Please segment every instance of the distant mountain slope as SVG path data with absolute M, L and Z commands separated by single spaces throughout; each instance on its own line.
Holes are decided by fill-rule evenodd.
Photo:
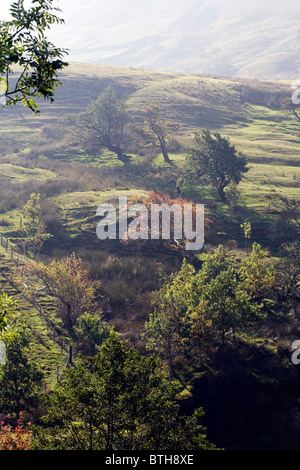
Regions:
M 263 0 L 190 0 L 186 1 L 178 0 L 112 0 L 108 2 L 101 0 L 88 0 L 83 3 L 78 0 L 60 0 L 59 5 L 66 20 L 66 25 L 57 27 L 49 34 L 59 45 L 70 49 L 70 60 L 145 68 L 188 73 L 205 73 L 229 76 L 265 79 L 296 79 L 300 77 L 300 33 L 299 29 L 300 11 L 300 0 Z

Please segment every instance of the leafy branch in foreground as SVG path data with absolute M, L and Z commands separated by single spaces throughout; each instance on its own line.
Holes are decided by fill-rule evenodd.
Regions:
M 10 11 L 12 19 L 0 23 L 0 79 L 1 93 L 5 104 L 11 106 L 20 102 L 36 113 L 40 112 L 35 98 L 49 99 L 53 103 L 55 90 L 61 83 L 57 77 L 58 72 L 68 65 L 62 58 L 67 52 L 56 47 L 46 39 L 45 31 L 55 24 L 60 24 L 65 21 L 55 14 L 61 10 L 53 6 L 53 0 L 33 0 L 32 5 L 28 10 L 24 6 L 24 0 L 19 0 L 11 5 Z

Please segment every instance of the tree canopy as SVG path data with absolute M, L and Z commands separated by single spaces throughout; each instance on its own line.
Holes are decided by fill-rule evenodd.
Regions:
M 229 139 L 223 137 L 217 132 L 212 132 L 208 129 L 204 129 L 199 133 L 195 133 L 195 142 L 196 146 L 190 149 L 187 158 L 187 179 L 202 181 L 207 183 L 211 183 L 217 190 L 220 198 L 224 203 L 227 199 L 224 190 L 232 181 L 237 184 L 241 181 L 243 174 L 248 171 L 246 156 L 236 150 L 235 146 L 230 144 Z
M 219 343 L 224 347 L 226 334 L 231 333 L 234 337 L 236 332 L 241 331 L 245 325 L 258 320 L 262 317 L 262 311 L 261 296 L 269 291 L 274 284 L 273 267 L 267 265 L 268 254 L 258 245 L 254 244 L 251 253 L 242 260 L 240 266 L 236 267 L 223 246 L 217 247 L 214 253 L 207 255 L 202 266 L 197 272 L 185 259 L 179 272 L 166 277 L 163 285 L 159 291 L 154 293 L 154 312 L 149 315 L 149 320 L 146 324 L 146 331 L 145 336 L 148 349 L 156 352 L 168 364 L 170 381 L 173 377 L 175 372 L 174 362 L 185 356 L 197 357 L 199 366 L 203 365 L 203 358 L 206 346 Z M 257 276 L 254 280 L 253 273 Z
M 30 336 L 28 329 L 15 329 L 5 336 L 6 352 L 7 359 L 5 364 L 0 367 L 0 413 L 14 413 L 18 419 L 21 412 L 35 409 L 39 400 L 40 390 L 43 378 L 43 374 L 31 359 Z
M 42 418 L 43 426 L 35 429 L 34 448 L 52 450 L 198 450 L 213 449 L 214 445 L 207 440 L 206 431 L 200 423 L 203 413 L 200 407 L 190 416 L 181 415 L 176 397 L 178 389 L 161 376 L 159 360 L 154 356 L 145 357 L 133 348 L 128 348 L 113 330 L 95 357 L 88 358 L 75 369 L 67 370 L 61 382 L 48 398 L 47 415 Z
M 32 262 L 27 264 L 23 274 L 25 283 L 29 279 L 31 284 L 33 296 L 39 292 L 39 288 L 44 290 L 45 293 L 54 299 L 57 307 L 58 313 L 62 321 L 63 326 L 70 332 L 76 323 L 79 317 L 94 310 L 95 290 L 95 283 L 91 280 L 89 268 L 87 268 L 84 262 L 74 254 L 59 260 L 53 260 L 47 264 Z
M 75 126 L 75 131 L 84 147 L 89 152 L 95 153 L 102 149 L 106 149 L 116 154 L 119 160 L 123 161 L 126 160 L 122 146 L 125 138 L 125 130 L 129 120 L 129 116 L 123 100 L 117 98 L 115 91 L 112 86 L 108 86 L 95 101 L 91 103 L 86 111 L 71 119 L 72 122 Z

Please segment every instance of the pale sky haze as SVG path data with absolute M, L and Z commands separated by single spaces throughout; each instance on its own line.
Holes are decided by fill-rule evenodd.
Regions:
M 220 0 L 111 0 L 54 0 L 53 4 L 63 10 L 61 14 L 66 24 L 52 27 L 48 34 L 49 39 L 59 47 L 69 49 L 68 61 L 100 63 L 193 73 L 215 73 L 228 76 L 243 76 L 251 78 L 270 78 L 295 79 L 300 77 L 300 0 Z M 9 7 L 13 0 L 0 0 L 0 19 L 7 19 L 9 15 Z M 25 4 L 30 5 L 30 0 L 26 0 Z

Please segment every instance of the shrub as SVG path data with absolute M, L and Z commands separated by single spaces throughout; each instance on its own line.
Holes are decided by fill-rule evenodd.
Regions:
M 0 451 L 7 450 L 30 450 L 31 438 L 31 432 L 30 427 L 31 423 L 28 423 L 26 427 L 23 421 L 23 413 L 20 413 L 20 416 L 15 426 L 11 423 L 12 419 L 10 415 L 7 415 L 0 424 Z

